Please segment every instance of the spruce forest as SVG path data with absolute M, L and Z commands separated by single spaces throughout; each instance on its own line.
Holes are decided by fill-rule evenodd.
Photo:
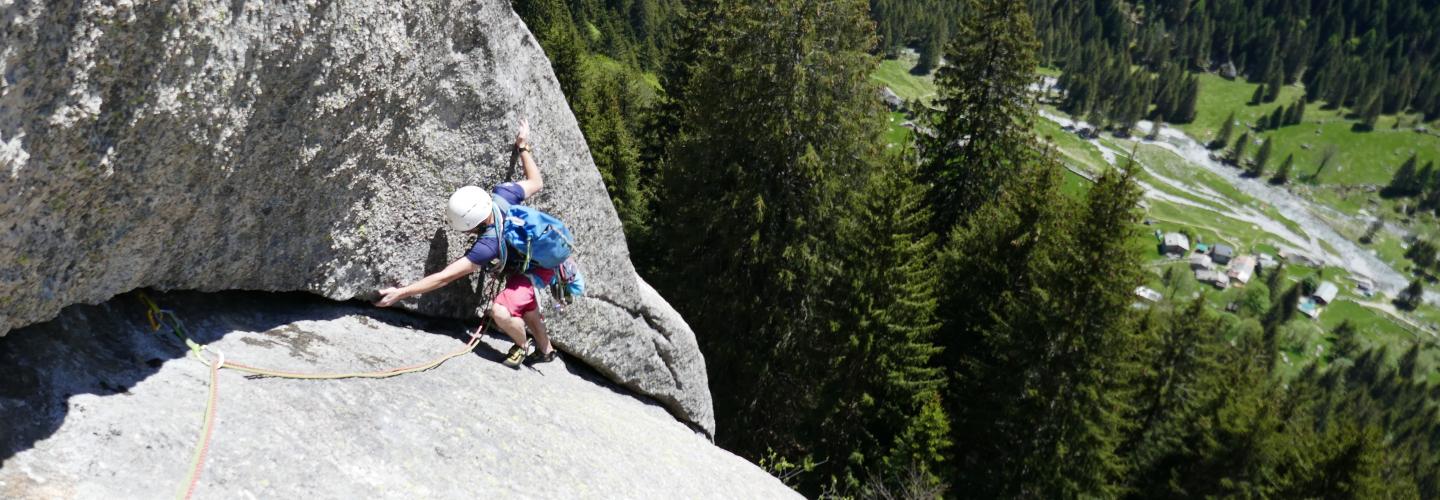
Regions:
M 1440 140 L 1427 132 L 1440 117 L 1440 5 L 1426 0 L 825 0 L 515 0 L 515 5 L 548 55 L 609 189 L 642 275 L 672 302 L 694 328 L 709 370 L 720 446 L 758 463 L 806 496 L 877 498 L 1039 498 L 1114 497 L 1440 498 L 1440 358 L 1423 291 L 1435 278 L 1440 180 Z M 1246 223 L 1233 229 L 1193 215 L 1199 194 L 1159 196 L 1162 130 L 1194 137 L 1235 181 L 1210 190 L 1229 197 L 1277 191 L 1363 218 L 1351 243 L 1395 268 L 1410 285 L 1390 293 L 1394 306 L 1346 284 L 1340 296 L 1368 315 L 1344 316 L 1340 299 L 1312 318 L 1304 306 L 1354 269 L 1327 262 L 1307 267 L 1300 259 L 1260 264 L 1246 285 L 1217 290 L 1192 278 L 1188 241 L 1179 260 L 1158 254 L 1152 233 L 1172 232 L 1258 254 L 1287 253 L 1271 232 L 1314 232 L 1306 225 Z M 935 93 L 885 108 L 876 69 L 899 61 Z M 1389 139 L 1404 163 L 1365 152 Z M 1254 213 L 1271 215 L 1278 203 L 1256 203 Z M 1405 329 L 1374 326 L 1393 315 Z M 1104 166 L 1077 180 L 1087 163 Z

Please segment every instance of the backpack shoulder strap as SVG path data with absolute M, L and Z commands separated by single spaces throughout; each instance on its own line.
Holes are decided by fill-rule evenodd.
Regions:
M 505 269 L 508 262 L 508 245 L 505 240 L 504 236 L 506 220 L 509 212 L 510 204 L 498 195 L 492 193 L 492 224 L 480 237 L 493 237 L 497 240 L 498 258 L 499 264 L 491 271 L 496 274 L 500 274 Z

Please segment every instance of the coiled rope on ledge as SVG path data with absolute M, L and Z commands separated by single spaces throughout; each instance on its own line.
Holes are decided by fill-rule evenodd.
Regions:
M 227 360 L 223 353 L 191 339 L 182 321 L 170 310 L 162 308 L 146 294 L 140 292 L 139 297 L 147 308 L 146 317 L 153 332 L 165 327 L 190 350 L 188 354 L 209 368 L 208 396 L 202 427 L 191 461 L 190 469 L 179 498 L 188 499 L 192 497 L 201 475 L 213 430 L 218 396 L 218 373 L 222 368 L 248 373 L 254 376 L 309 380 L 332 380 L 356 378 L 381 379 L 430 370 L 452 359 L 472 352 L 480 344 L 481 336 L 489 320 L 473 333 L 465 347 L 429 361 L 386 370 L 363 372 L 309 373 L 261 368 Z M 487 293 L 486 297 L 493 297 L 494 293 Z

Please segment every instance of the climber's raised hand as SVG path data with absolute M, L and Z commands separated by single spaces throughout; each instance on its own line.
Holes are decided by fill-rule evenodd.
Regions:
M 523 118 L 520 121 L 515 141 L 515 146 L 519 148 L 524 146 L 528 143 L 529 129 L 528 121 Z

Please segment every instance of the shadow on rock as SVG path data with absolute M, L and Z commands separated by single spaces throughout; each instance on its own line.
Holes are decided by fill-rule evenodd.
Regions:
M 146 318 L 146 309 L 134 292 L 120 295 L 101 305 L 77 305 L 66 308 L 55 320 L 14 331 L 0 339 L 0 422 L 5 422 L 0 437 L 0 465 L 57 431 L 70 413 L 72 396 L 84 394 L 125 397 L 132 387 L 158 371 L 167 361 L 187 356 L 187 349 L 165 330 L 153 331 Z M 338 303 L 302 293 L 273 294 L 248 292 L 196 293 L 152 293 L 148 295 L 181 318 L 193 341 L 209 344 L 233 332 L 263 332 L 284 340 L 288 325 L 303 320 L 327 320 L 350 316 L 430 332 L 466 341 L 470 338 L 464 325 L 456 320 L 423 318 L 398 311 L 376 309 L 360 302 Z M 290 349 L 305 349 L 303 336 L 289 335 Z M 503 355 L 482 346 L 479 355 L 498 362 Z

